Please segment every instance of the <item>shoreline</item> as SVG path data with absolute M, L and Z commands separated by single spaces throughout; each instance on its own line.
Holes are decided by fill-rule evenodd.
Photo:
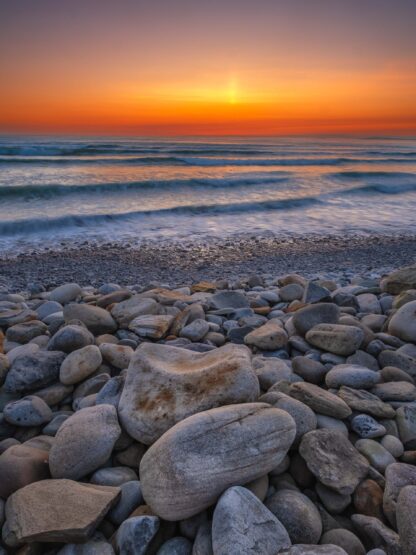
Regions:
M 416 235 L 324 236 L 297 236 L 292 238 L 272 236 L 239 235 L 204 243 L 194 242 L 147 243 L 137 246 L 115 242 L 102 245 L 84 244 L 62 249 L 20 254 L 14 257 L 0 255 L 0 286 L 16 291 L 25 287 L 30 283 L 41 283 L 47 286 L 56 286 L 72 281 L 85 285 L 99 286 L 107 282 L 114 282 L 122 285 L 147 284 L 151 282 L 168 283 L 171 287 L 207 279 L 235 279 L 253 274 L 272 274 L 276 276 L 291 272 L 299 272 L 309 278 L 320 276 L 346 278 L 355 273 L 377 273 L 381 275 L 395 268 L 416 262 Z

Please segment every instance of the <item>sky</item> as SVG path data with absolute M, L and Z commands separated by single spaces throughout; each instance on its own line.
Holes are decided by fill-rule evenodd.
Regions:
M 0 132 L 157 135 L 250 135 L 367 133 L 378 134 L 416 134 L 416 0 L 0 0 Z

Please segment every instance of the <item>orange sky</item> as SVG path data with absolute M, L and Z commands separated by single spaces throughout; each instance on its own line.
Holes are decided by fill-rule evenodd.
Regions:
M 123 1 L 98 0 L 63 2 L 47 0 L 0 0 L 0 55 L 2 82 L 0 93 L 0 132 L 83 133 L 162 135 L 181 134 L 260 134 L 323 133 L 416 133 L 416 42 L 414 30 L 416 2 L 375 0 L 229 0 L 205 2 L 183 0 Z

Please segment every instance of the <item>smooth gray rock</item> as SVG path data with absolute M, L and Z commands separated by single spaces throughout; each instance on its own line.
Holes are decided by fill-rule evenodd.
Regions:
M 310 329 L 306 334 L 306 340 L 313 345 L 323 350 L 342 356 L 347 356 L 352 354 L 359 349 L 364 338 L 364 333 L 360 327 L 338 324 L 319 324 Z
M 399 440 L 401 439 L 389 434 L 383 437 L 380 442 L 382 446 L 392 454 L 395 458 L 399 458 L 403 455 L 404 449 L 403 443 Z
M 140 466 L 140 476 L 143 495 L 146 502 L 156 513 L 166 520 L 180 520 L 197 514 L 212 504 L 226 488 L 247 483 L 268 473 L 282 461 L 295 438 L 296 428 L 295 422 L 289 414 L 264 403 L 245 403 L 217 408 L 196 414 L 175 425 L 150 447 L 143 457 Z
M 136 472 L 132 468 L 121 466 L 116 467 L 112 467 L 102 468 L 94 472 L 90 479 L 90 483 L 101 485 L 112 486 L 120 486 L 125 483 L 138 479 Z
M 121 494 L 115 506 L 110 511 L 106 517 L 115 525 L 120 525 L 125 520 L 126 520 L 136 507 L 143 503 L 143 498 L 139 481 L 135 480 L 125 482 L 120 485 Z
M 216 506 L 213 517 L 212 536 L 213 551 L 215 555 L 234 555 L 249 554 L 275 555 L 279 550 L 289 547 L 291 543 L 288 533 L 280 521 L 249 491 L 245 488 L 237 486 L 230 488 L 223 493 Z
M 395 414 L 395 410 L 388 404 L 383 402 L 376 396 L 365 390 L 357 390 L 346 386 L 342 386 L 339 391 L 338 395 L 352 410 L 369 414 L 376 418 L 394 418 Z
M 322 530 L 322 521 L 318 510 L 312 501 L 300 492 L 287 489 L 278 491 L 266 500 L 265 505 L 277 518 L 288 532 L 290 539 L 293 544 L 304 543 L 316 544 L 321 536 Z
M 292 546 L 289 550 L 281 551 L 279 555 L 349 555 L 345 550 L 338 546 L 332 545 L 313 545 L 297 544 L 299 545 Z
M 363 455 L 367 458 L 371 465 L 379 471 L 379 472 L 384 473 L 389 464 L 395 463 L 395 459 L 392 454 L 388 451 L 379 443 L 371 439 L 359 439 L 355 444 L 355 448 Z
M 367 368 L 353 364 L 340 364 L 335 366 L 326 374 L 325 381 L 327 387 L 337 389 L 344 385 L 355 389 L 369 389 L 381 381 L 381 377 L 379 373 Z
M 324 323 L 329 324 L 337 324 L 340 314 L 340 309 L 335 303 L 318 303 L 313 305 L 302 308 L 296 311 L 293 316 L 293 323 L 297 331 L 302 335 L 304 335 L 316 325 Z
M 406 342 L 416 343 L 416 301 L 411 301 L 404 305 L 395 312 L 389 322 L 388 328 L 388 332 Z
M 377 396 L 382 400 L 388 402 L 411 402 L 416 400 L 416 387 L 412 384 L 406 381 L 402 382 L 398 381 L 386 383 L 381 383 L 375 386 L 371 389 L 371 393 Z
M 314 384 L 320 384 L 324 378 L 328 370 L 321 362 L 314 360 L 304 356 L 298 356 L 292 359 L 292 367 L 294 372 L 301 377 L 307 382 Z
M 139 316 L 154 314 L 159 314 L 161 307 L 154 299 L 148 298 L 144 298 L 139 295 L 136 295 L 126 300 L 118 303 L 110 310 L 113 317 L 117 322 L 121 328 L 127 328 L 130 322 L 135 318 Z
M 99 348 L 95 345 L 88 345 L 80 349 L 74 351 L 69 354 L 63 362 L 60 368 L 59 380 L 65 385 L 72 385 L 86 379 L 98 369 L 102 363 L 102 356 Z
M 343 512 L 348 506 L 351 502 L 351 496 L 346 494 L 342 495 L 325 486 L 319 482 L 317 482 L 315 488 L 316 491 L 325 508 L 332 514 L 338 514 Z
M 8 328 L 6 332 L 6 337 L 7 341 L 25 344 L 38 336 L 43 335 L 47 332 L 48 328 L 43 322 L 36 320 L 31 320 L 29 321 L 20 323 Z
M 192 555 L 192 544 L 187 538 L 181 537 L 175 537 L 170 539 L 162 545 L 162 547 L 158 550 L 156 555 Z
M 403 463 L 393 463 L 387 467 L 385 474 L 385 486 L 383 500 L 383 511 L 389 521 L 394 528 L 397 528 L 396 515 L 396 508 L 397 500 L 401 490 L 406 486 L 416 486 L 416 466 Z
M 97 534 L 92 539 L 81 544 L 66 544 L 63 548 L 58 551 L 56 555 L 116 555 L 111 544 L 106 541 L 101 534 Z
M 108 343 L 101 343 L 99 346 L 100 351 L 105 362 L 118 369 L 121 370 L 128 368 L 129 364 L 134 352 L 134 348 L 124 345 Z
M 320 429 L 308 433 L 304 435 L 300 444 L 299 451 L 300 455 L 304 458 L 309 469 L 321 483 L 341 494 L 349 495 L 353 492 L 359 483 L 367 474 L 369 467 L 369 463 L 351 444 L 346 436 L 342 433 L 334 430 Z M 323 460 L 326 464 L 321 464 Z
M 184 337 L 192 341 L 197 342 L 202 340 L 206 335 L 210 329 L 209 324 L 206 320 L 199 318 L 194 320 L 190 323 L 183 327 L 180 332 L 180 337 Z
M 250 332 L 243 338 L 246 345 L 254 347 L 261 350 L 272 351 L 284 347 L 287 343 L 288 338 L 287 334 L 278 321 L 273 319 Z
M 246 348 L 230 344 L 206 353 L 196 353 L 182 348 L 146 343 L 137 349 L 132 359 L 128 370 L 125 384 L 118 407 L 120 420 L 125 430 L 135 439 L 145 444 L 154 443 L 161 435 L 178 422 L 191 415 L 218 406 L 257 400 L 259 393 L 258 380 L 252 368 L 250 351 Z
M 285 394 L 277 392 L 270 392 L 262 396 L 259 400 L 262 402 L 268 403 L 276 408 L 282 409 L 292 416 L 296 424 L 296 434 L 294 442 L 294 445 L 298 445 L 303 435 L 309 431 L 317 428 L 317 419 L 315 414 L 312 409 L 305 404 Z
M 394 531 L 389 528 L 377 518 L 361 514 L 355 514 L 350 517 L 354 527 L 363 539 L 373 546 L 382 547 L 388 555 L 403 555 L 403 552 L 401 548 L 399 535 Z
M 116 409 L 111 405 L 100 405 L 83 409 L 79 411 L 65 421 L 59 429 L 57 433 L 49 455 L 49 463 L 51 474 L 54 478 L 69 478 L 77 480 L 94 471 L 107 461 L 121 432 L 118 422 Z
M 116 550 L 118 555 L 144 555 L 150 543 L 158 531 L 160 526 L 160 521 L 157 516 L 143 516 L 131 517 L 124 521 L 118 529 L 115 536 L 115 542 Z
M 75 300 L 82 292 L 81 287 L 76 283 L 66 283 L 56 288 L 49 293 L 49 300 L 63 305 L 70 302 Z
M 73 303 L 65 305 L 63 312 L 64 318 L 66 322 L 73 320 L 80 320 L 94 335 L 98 335 L 115 332 L 117 329 L 117 325 L 110 313 L 104 309 L 99 307 L 86 304 L 80 304 Z
M 340 547 L 346 551 L 350 555 L 366 555 L 366 550 L 361 542 L 358 537 L 349 530 L 340 528 L 336 529 L 330 530 L 324 533 L 320 541 L 321 544 L 327 544 L 336 545 Z
M 96 405 L 103 404 L 110 404 L 116 407 L 118 407 L 125 381 L 124 376 L 120 375 L 109 379 L 96 394 Z
M 289 390 L 289 395 L 309 406 L 314 412 L 340 419 L 347 418 L 352 412 L 346 403 L 339 397 L 313 384 L 302 382 L 298 382 L 290 385 Z
M 235 309 L 244 308 L 249 306 L 249 302 L 245 295 L 236 291 L 221 291 L 216 293 L 210 298 L 209 303 L 213 309 L 219 310 L 220 309 L 230 308 Z
M 51 384 L 58 380 L 60 367 L 65 357 L 64 353 L 51 351 L 49 352 L 39 351 L 32 355 L 18 357 L 13 363 L 6 376 L 5 382 L 3 387 L 6 392 L 13 393 L 20 393 L 35 390 Z
M 3 414 L 7 422 L 14 425 L 28 427 L 35 426 L 39 426 L 48 422 L 52 419 L 53 415 L 51 410 L 47 404 L 40 398 L 34 395 L 30 395 L 16 401 L 7 404 L 4 408 Z
M 212 527 L 211 522 L 205 522 L 199 526 L 194 542 L 193 546 L 192 555 L 213 555 L 212 544 L 212 533 L 211 529 Z
M 414 513 L 416 505 L 416 486 L 406 486 L 401 490 L 397 501 L 396 512 L 397 525 L 400 538 L 400 542 L 404 555 L 416 555 L 416 538 L 415 515 Z
M 48 344 L 48 350 L 51 351 L 57 350 L 67 353 L 80 349 L 88 345 L 92 345 L 94 342 L 94 336 L 84 326 L 72 324 L 70 325 L 65 325 L 56 332 L 50 340 Z
M 407 449 L 416 449 L 416 404 L 409 405 L 400 407 L 397 411 L 396 421 L 401 441 Z

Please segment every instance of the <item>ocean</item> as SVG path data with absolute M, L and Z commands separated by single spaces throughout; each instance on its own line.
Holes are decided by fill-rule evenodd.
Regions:
M 0 137 L 0 250 L 7 254 L 77 245 L 87 242 L 100 244 L 119 242 L 132 245 L 150 241 L 206 241 L 231 237 L 237 234 L 273 234 L 279 236 L 416 233 L 416 139 L 404 138 L 185 138 L 181 139 L 125 138 L 86 138 Z

